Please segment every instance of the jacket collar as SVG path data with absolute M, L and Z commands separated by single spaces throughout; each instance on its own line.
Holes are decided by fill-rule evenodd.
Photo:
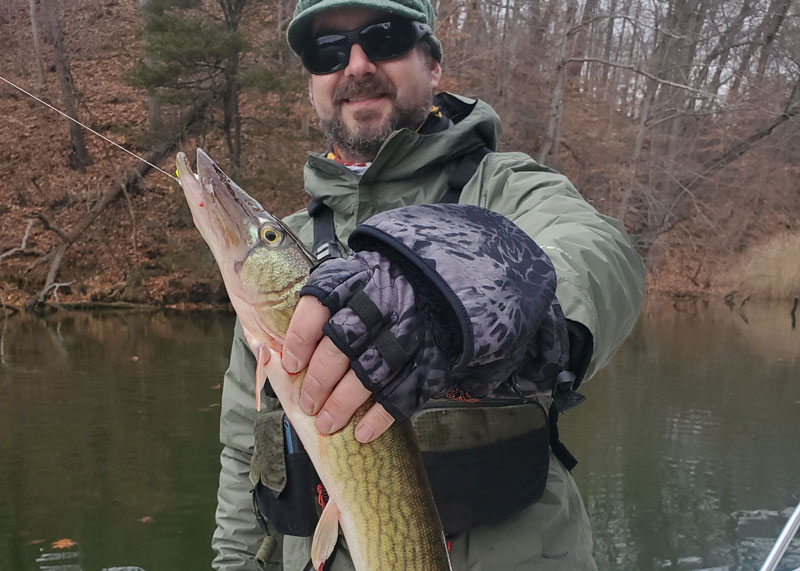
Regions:
M 304 177 L 306 190 L 312 197 L 320 200 L 333 210 L 337 218 L 337 226 L 346 219 L 348 228 L 373 213 L 402 205 L 437 200 L 434 196 L 427 196 L 427 183 L 454 161 L 464 155 L 484 146 L 494 149 L 501 130 L 498 117 L 489 105 L 479 100 L 470 99 L 446 93 L 439 93 L 433 101 L 441 109 L 441 117 L 431 115 L 417 132 L 406 129 L 394 131 L 383 144 L 372 164 L 360 177 L 341 164 L 329 159 L 323 154 L 311 153 L 305 166 Z

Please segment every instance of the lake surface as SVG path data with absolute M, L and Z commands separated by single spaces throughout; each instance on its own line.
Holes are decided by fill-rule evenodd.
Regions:
M 218 468 L 219 385 L 227 363 L 233 320 L 230 314 L 214 312 L 162 312 L 156 313 L 61 313 L 40 320 L 18 315 L 0 325 L 0 571 L 165 571 L 209 568 Z M 607 368 L 584 386 L 588 401 L 562 417 L 562 438 L 581 462 L 575 470 L 594 525 L 596 556 L 600 570 L 758 570 L 800 496 L 800 329 L 791 329 L 790 304 L 736 309 L 683 302 L 676 307 L 649 302 L 632 336 Z M 787 571 L 800 566 L 800 539 L 794 541 L 780 568 Z

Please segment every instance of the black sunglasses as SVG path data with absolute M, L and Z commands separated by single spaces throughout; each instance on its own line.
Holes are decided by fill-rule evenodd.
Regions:
M 418 22 L 400 19 L 370 24 L 352 30 L 327 34 L 312 38 L 302 52 L 302 60 L 305 67 L 313 74 L 319 75 L 332 73 L 345 68 L 349 64 L 350 50 L 353 44 L 358 44 L 371 61 L 381 61 L 396 58 L 406 54 L 412 50 L 418 41 L 428 35 L 432 35 L 432 30 L 428 25 Z

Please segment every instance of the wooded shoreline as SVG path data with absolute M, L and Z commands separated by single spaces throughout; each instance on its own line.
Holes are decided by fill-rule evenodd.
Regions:
M 695 0 L 670 0 L 653 7 L 637 0 L 505 0 L 499 3 L 438 0 L 437 35 L 444 45 L 444 90 L 480 97 L 494 106 L 505 126 L 499 151 L 521 150 L 564 173 L 598 211 L 622 220 L 648 267 L 648 291 L 702 299 L 794 299 L 800 296 L 800 265 L 791 261 L 800 247 L 800 40 L 799 0 L 734 0 L 717 4 Z M 8 79 L 84 120 L 88 126 L 171 173 L 176 150 L 206 149 L 233 178 L 279 217 L 305 206 L 301 172 L 307 151 L 322 151 L 326 145 L 307 99 L 306 75 L 283 39 L 294 0 L 237 2 L 236 10 L 226 10 L 227 0 L 141 0 L 137 3 L 83 0 L 71 2 L 10 0 L 0 16 L 0 68 Z M 41 304 L 125 302 L 163 307 L 185 304 L 225 306 L 226 296 L 215 266 L 192 224 L 178 186 L 93 135 L 84 135 L 66 120 L 3 83 L 0 94 L 0 303 L 21 310 Z

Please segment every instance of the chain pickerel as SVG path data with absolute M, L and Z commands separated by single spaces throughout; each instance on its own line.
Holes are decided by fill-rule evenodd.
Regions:
M 256 398 L 260 408 L 260 394 L 267 377 L 287 416 L 300 438 L 329 494 L 329 499 L 316 530 L 312 547 L 312 560 L 316 570 L 335 547 L 340 524 L 356 569 L 360 571 L 446 571 L 451 569 L 443 535 L 415 436 L 409 420 L 397 420 L 387 432 L 368 444 L 359 443 L 354 437 L 354 427 L 372 402 L 363 405 L 347 426 L 333 435 L 320 435 L 312 418 L 299 407 L 299 396 L 305 373 L 289 374 L 281 366 L 280 359 L 285 333 L 314 259 L 288 228 L 233 182 L 201 149 L 197 150 L 197 176 L 182 152 L 177 155 L 178 176 L 196 225 L 215 257 L 231 301 L 243 328 L 246 340 L 257 359 Z

